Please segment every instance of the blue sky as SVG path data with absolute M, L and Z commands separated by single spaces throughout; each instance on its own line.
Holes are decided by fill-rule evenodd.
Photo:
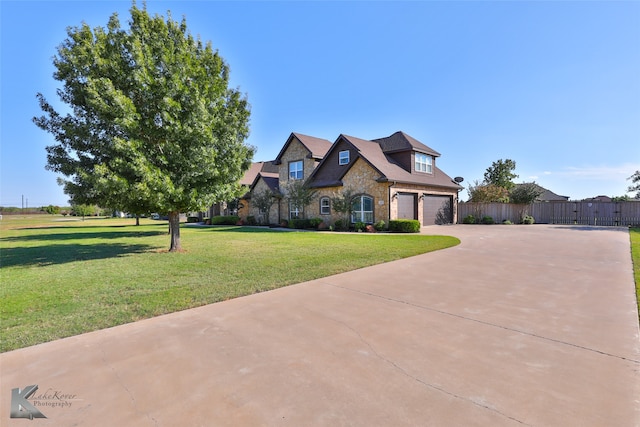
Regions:
M 534 181 L 557 193 L 578 199 L 600 195 L 624 195 L 633 171 L 640 169 L 640 2 L 497 2 L 466 1 L 456 2 L 277 2 L 147 1 L 148 11 L 166 16 L 168 9 L 176 20 L 186 17 L 189 30 L 217 48 L 230 66 L 232 85 L 246 94 L 252 107 L 250 143 L 258 148 L 254 160 L 273 160 L 292 131 L 332 140 L 342 133 L 366 139 L 385 137 L 400 129 L 441 153 L 437 165 L 451 176 L 463 176 L 465 185 L 483 178 L 484 171 L 497 159 L 515 159 L 518 182 Z M 56 183 L 56 174 L 45 170 L 46 146 L 54 143 L 53 137 L 36 127 L 30 118 L 41 114 L 35 96 L 38 91 L 56 105 L 59 83 L 53 79 L 52 57 L 66 36 L 66 27 L 86 22 L 92 27 L 105 26 L 111 13 L 118 12 L 123 25 L 127 24 L 130 1 L 1 1 L 0 6 L 1 97 L 0 206 L 21 206 L 23 195 L 29 206 L 67 205 L 67 197 Z

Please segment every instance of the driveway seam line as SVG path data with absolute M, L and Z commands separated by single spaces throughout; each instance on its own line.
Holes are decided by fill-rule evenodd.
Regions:
M 349 325 L 345 322 L 332 318 L 328 319 L 342 325 L 353 332 L 376 356 L 376 357 L 390 365 L 407 377 L 425 386 L 455 398 L 472 404 L 480 408 L 494 412 L 506 418 L 531 427 L 532 425 L 524 422 L 516 418 L 506 414 L 490 406 L 481 404 L 468 397 L 462 396 L 438 386 L 430 383 L 417 377 L 412 375 L 399 365 L 390 359 L 382 355 L 354 328 Z
M 342 286 L 327 282 L 321 281 L 320 283 L 342 289 L 389 301 L 403 304 L 418 308 L 469 321 L 518 333 L 551 342 L 561 344 L 588 351 L 640 365 L 640 360 L 614 354 L 561 340 L 540 335 L 505 326 L 444 311 L 393 298 L 380 295 L 370 292 L 363 291 Z

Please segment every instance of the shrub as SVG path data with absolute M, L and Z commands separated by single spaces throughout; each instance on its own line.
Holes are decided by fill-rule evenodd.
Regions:
M 354 229 L 356 232 L 360 232 L 365 230 L 366 224 L 363 222 L 359 221 L 354 224 Z
M 491 216 L 485 215 L 487 216 L 483 216 L 482 221 L 483 224 L 494 224 L 494 220 Z
M 310 228 L 310 220 L 308 219 L 291 219 L 289 222 L 289 228 L 298 229 L 303 229 Z
M 512 225 L 512 222 L 510 220 L 506 219 L 507 220 L 503 220 L 502 224 L 507 225 Z
M 337 219 L 339 220 L 336 220 L 334 225 L 336 230 L 339 231 L 343 231 L 347 229 L 348 225 L 348 224 L 345 220 L 341 219 Z
M 232 216 L 216 216 L 211 218 L 211 224 L 214 225 L 236 225 L 240 220 L 239 216 L 234 215 L 230 215 Z
M 251 215 L 249 216 L 247 216 L 246 223 L 248 225 L 254 226 L 257 225 L 257 221 L 255 217 L 256 216 Z
M 323 222 L 322 218 L 312 218 L 308 220 L 309 227 L 308 228 L 318 229 L 319 227 Z
M 474 216 L 470 214 L 463 219 L 463 223 L 466 224 L 475 224 L 476 222 L 476 220 Z
M 188 216 L 187 219 L 187 223 L 198 223 L 200 221 L 198 217 L 194 216 Z
M 381 220 L 374 224 L 374 229 L 377 231 L 384 231 L 385 229 L 386 224 L 385 221 Z
M 529 215 L 525 215 L 522 219 L 522 223 L 525 224 L 534 224 L 535 222 L 534 218 L 533 217 Z
M 399 219 L 401 220 L 391 220 L 389 224 L 389 231 L 393 232 L 408 233 L 416 233 L 420 231 L 420 224 L 418 220 Z

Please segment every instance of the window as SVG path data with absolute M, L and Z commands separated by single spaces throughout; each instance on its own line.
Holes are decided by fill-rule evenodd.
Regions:
M 355 198 L 353 203 L 352 218 L 352 223 L 358 222 L 373 223 L 373 198 L 368 196 L 362 195 Z
M 289 219 L 299 219 L 301 216 L 302 210 L 290 203 L 289 206 L 290 215 L 289 213 Z
M 422 153 L 415 153 L 415 171 L 420 172 L 432 173 L 432 157 Z
M 296 161 L 292 162 L 289 163 L 289 179 L 300 180 L 298 179 L 303 179 L 303 162 L 301 159 L 300 161 Z
M 345 165 L 349 163 L 350 157 L 350 152 L 347 150 L 343 151 L 340 151 L 339 154 L 339 165 Z
M 330 215 L 330 201 L 329 197 L 322 197 L 320 200 L 320 214 L 323 215 Z

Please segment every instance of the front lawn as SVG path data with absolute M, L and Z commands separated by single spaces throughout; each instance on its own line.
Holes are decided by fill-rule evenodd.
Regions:
M 132 219 L 96 219 L 61 221 L 62 217 L 11 218 L 5 215 L 0 225 L 0 278 L 2 285 L 0 304 L 0 352 L 7 351 L 78 334 L 267 290 L 457 245 L 458 239 L 445 236 L 287 232 L 245 227 L 183 227 L 181 231 L 184 253 L 167 253 L 169 239 L 166 222 L 143 219 L 137 228 Z

